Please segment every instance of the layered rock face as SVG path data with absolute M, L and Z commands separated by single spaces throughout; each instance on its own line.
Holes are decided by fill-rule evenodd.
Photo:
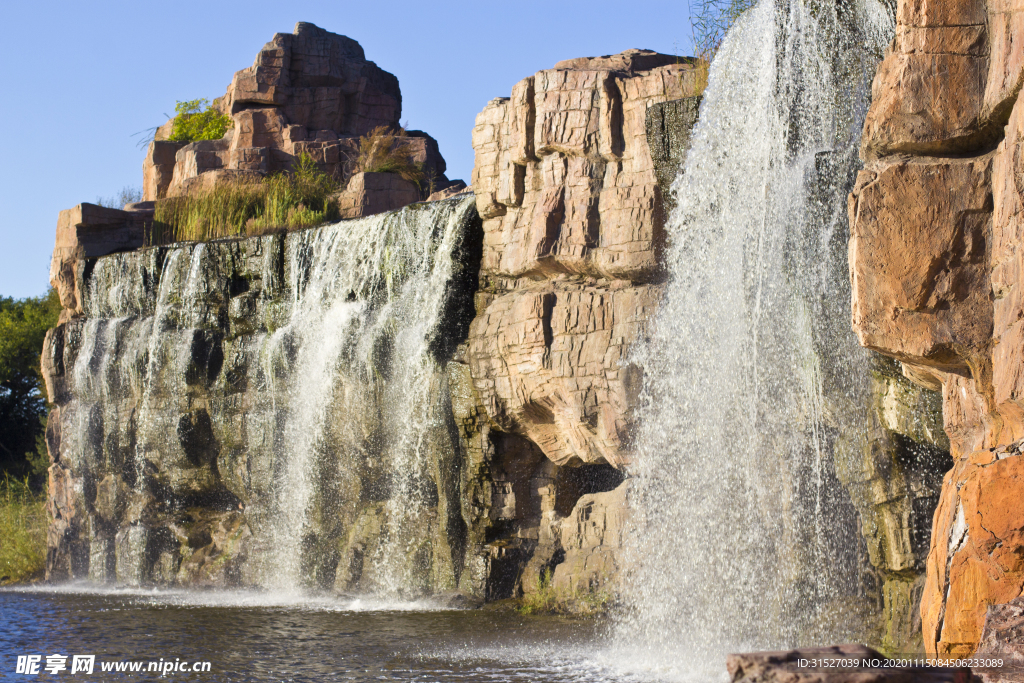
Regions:
M 348 180 L 358 151 L 358 138 L 379 126 L 397 131 L 401 115 L 401 95 L 397 78 L 366 59 L 362 47 L 354 40 L 300 21 L 292 34 L 277 34 L 258 54 L 252 66 L 236 73 L 224 97 L 215 102 L 218 108 L 233 119 L 234 125 L 222 139 L 184 143 L 170 141 L 171 123 L 161 127 L 150 145 L 143 166 L 144 199 L 156 200 L 235 180 L 245 179 L 288 169 L 296 157 L 308 153 L 327 172 Z M 356 217 L 398 208 L 421 198 L 415 184 L 395 178 L 386 188 L 379 182 L 371 186 L 362 178 L 354 185 L 350 182 L 342 198 L 348 209 L 344 217 Z M 422 165 L 429 184 L 435 189 L 446 187 L 445 164 L 435 140 L 422 131 L 410 131 L 404 143 L 414 162 Z M 400 184 L 386 201 L 365 195 L 379 195 Z
M 868 162 L 850 198 L 850 264 L 853 289 L 853 325 L 862 344 L 902 361 L 904 375 L 923 386 L 942 391 L 944 425 L 956 465 L 946 476 L 934 522 L 922 608 L 924 643 L 929 653 L 970 654 L 978 645 L 986 606 L 1018 596 L 1024 585 L 1016 557 L 1023 549 L 1017 537 L 1024 526 L 1024 512 L 1005 495 L 1013 490 L 1017 454 L 1004 448 L 1024 433 L 1017 386 L 1022 362 L 1020 228 L 1021 187 L 1017 165 L 1022 112 L 1018 96 L 1024 73 L 1024 57 L 1015 41 L 1024 26 L 1024 5 L 1003 1 L 901 0 L 898 5 L 896 39 L 879 69 L 863 136 L 862 157 Z
M 508 557 L 511 566 L 526 564 L 518 588 L 534 591 L 547 568 L 554 567 L 554 581 L 565 590 L 602 584 L 613 572 L 624 492 L 600 493 L 617 482 L 608 472 L 629 463 L 634 408 L 642 377 L 623 358 L 657 305 L 661 291 L 660 251 L 663 239 L 665 185 L 660 185 L 655 162 L 673 166 L 663 176 L 673 179 L 695 119 L 695 101 L 665 114 L 665 103 L 694 95 L 697 83 L 693 66 L 666 55 L 633 49 L 615 56 L 565 61 L 515 84 L 510 98 L 493 99 L 478 116 L 472 137 L 476 158 L 472 183 L 484 228 L 481 280 L 465 355 L 482 419 L 467 432 L 467 440 L 502 461 L 504 451 L 528 442 L 539 457 L 535 470 L 521 474 L 544 490 L 544 470 L 578 468 L 584 495 L 573 509 L 560 504 L 557 476 L 553 502 L 539 502 L 540 515 L 515 521 L 492 547 L 493 554 Z M 588 529 L 588 520 L 600 520 L 600 533 Z

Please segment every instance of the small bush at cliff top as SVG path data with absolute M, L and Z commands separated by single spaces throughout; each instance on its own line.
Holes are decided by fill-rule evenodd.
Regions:
M 175 116 L 170 141 L 187 142 L 221 139 L 233 123 L 232 119 L 212 107 L 207 99 L 199 99 L 188 101 L 177 101 L 175 108 Z

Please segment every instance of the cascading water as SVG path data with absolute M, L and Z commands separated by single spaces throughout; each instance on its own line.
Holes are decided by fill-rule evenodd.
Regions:
M 452 457 L 451 412 L 443 364 L 468 318 L 460 307 L 475 287 L 477 265 L 471 256 L 476 206 L 471 196 L 414 206 L 395 212 L 294 233 L 204 244 L 184 244 L 107 257 L 91 263 L 84 305 L 87 319 L 69 326 L 70 399 L 61 416 L 68 463 L 98 495 L 90 494 L 86 508 L 90 578 L 102 582 L 181 584 L 210 580 L 229 585 L 261 586 L 285 594 L 316 587 L 405 599 L 455 587 L 458 577 L 459 510 L 456 469 L 437 466 Z M 183 562 L 180 545 L 209 544 L 223 558 L 206 567 L 198 556 Z M 200 577 L 219 571 L 217 563 L 230 565 L 231 576 Z M 189 505 L 210 511 L 189 516 Z
M 632 653 L 685 676 L 718 678 L 726 652 L 832 642 L 844 637 L 838 602 L 856 595 L 856 517 L 836 478 L 834 458 L 842 439 L 854 439 L 862 419 L 867 360 L 849 329 L 845 201 L 858 162 L 857 151 L 872 71 L 893 28 L 888 10 L 874 0 L 847 3 L 812 0 L 763 0 L 736 22 L 715 58 L 685 165 L 673 188 L 677 205 L 668 222 L 670 281 L 647 340 L 632 358 L 645 369 L 642 421 L 633 492 L 637 512 L 633 548 L 636 570 L 627 583 L 626 613 L 617 626 L 618 640 L 629 643 Z
M 263 353 L 268 378 L 280 374 L 283 384 L 270 393 L 271 401 L 283 394 L 287 407 L 280 412 L 282 460 L 276 516 L 272 524 L 272 586 L 288 589 L 303 585 L 302 537 L 310 532 L 315 497 L 326 493 L 315 489 L 318 467 L 329 466 L 339 450 L 373 449 L 372 457 L 384 457 L 387 481 L 380 484 L 382 539 L 371 559 L 377 591 L 396 596 L 418 584 L 416 554 L 425 539 L 418 533 L 432 482 L 426 458 L 431 423 L 438 423 L 443 396 L 438 390 L 440 370 L 431 350 L 453 275 L 452 254 L 463 234 L 463 214 L 415 220 L 416 213 L 409 211 L 390 216 L 340 224 L 289 242 L 288 260 L 298 266 L 289 271 L 294 299 L 289 324 L 273 333 Z M 367 428 L 375 432 L 373 445 L 367 444 Z M 273 366 L 288 367 L 288 372 L 276 373 Z

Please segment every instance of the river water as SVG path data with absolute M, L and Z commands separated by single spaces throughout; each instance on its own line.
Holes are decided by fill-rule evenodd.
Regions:
M 624 671 L 615 652 L 605 649 L 601 623 L 487 610 L 441 610 L 428 602 L 388 603 L 328 597 L 276 597 L 266 593 L 111 590 L 69 586 L 46 589 L 0 591 L 0 680 L 60 679 L 86 681 L 154 680 L 227 681 L 435 681 L 552 682 L 646 681 L 677 677 L 678 671 Z M 161 661 L 210 662 L 210 672 L 146 673 L 148 664 Z M 41 655 L 40 675 L 17 675 L 17 656 Z M 95 655 L 94 673 L 70 673 L 73 655 Z M 143 673 L 102 672 L 103 663 L 143 662 Z M 50 676 L 44 670 L 47 655 L 64 654 L 68 670 Z

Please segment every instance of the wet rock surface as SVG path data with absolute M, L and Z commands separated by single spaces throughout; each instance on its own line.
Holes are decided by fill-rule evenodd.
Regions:
M 482 594 L 484 585 L 464 572 L 465 524 L 460 514 L 459 446 L 454 426 L 431 415 L 449 410 L 443 363 L 464 332 L 479 259 L 479 226 L 472 198 L 449 200 L 375 219 L 271 236 L 159 247 L 84 261 L 80 282 L 82 313 L 48 332 L 43 371 L 54 405 L 46 436 L 51 457 L 47 577 L 129 585 L 202 586 L 274 586 L 291 570 L 306 586 L 365 592 L 387 591 L 388 572 L 414 595 L 450 591 L 461 585 L 469 595 Z M 387 316 L 404 310 L 420 337 L 408 350 L 401 347 Z M 377 262 L 360 277 L 359 259 L 380 258 L 389 243 L 396 254 L 386 267 Z M 389 382 L 394 375 L 399 386 L 423 386 L 423 400 Z M 412 458 L 403 440 L 412 431 L 419 445 Z M 369 344 L 370 359 L 362 360 L 358 345 Z M 410 537 L 396 539 L 394 528 L 403 528 Z

